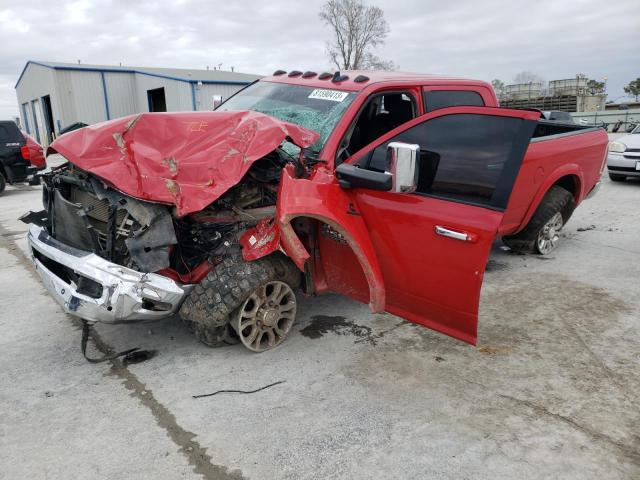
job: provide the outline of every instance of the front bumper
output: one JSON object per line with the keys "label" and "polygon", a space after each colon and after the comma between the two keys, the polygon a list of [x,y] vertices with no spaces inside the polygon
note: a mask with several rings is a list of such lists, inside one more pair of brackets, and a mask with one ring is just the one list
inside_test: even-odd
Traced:
{"label": "front bumper", "polygon": [[640,162],[640,157],[637,153],[627,154],[619,154],[609,153],[607,160],[607,168],[610,173],[628,176],[640,176],[640,171],[635,169],[637,162]]}
{"label": "front bumper", "polygon": [[[168,278],[157,274],[139,272],[110,262],[97,255],[67,246],[50,237],[44,229],[31,224],[28,236],[31,258],[46,288],[67,313],[90,321],[110,323],[161,319],[172,315],[177,312],[182,302],[194,286],[179,284]],[[85,277],[93,285],[99,284],[102,288],[93,288],[93,295],[80,292],[80,287],[63,273],[69,270],[80,276]]]}

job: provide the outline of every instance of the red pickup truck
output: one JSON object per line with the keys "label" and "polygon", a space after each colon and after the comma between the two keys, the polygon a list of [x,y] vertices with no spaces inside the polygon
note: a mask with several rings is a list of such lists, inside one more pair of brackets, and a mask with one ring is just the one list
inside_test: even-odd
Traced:
{"label": "red pickup truck", "polygon": [[69,161],[44,176],[44,211],[26,214],[24,221],[33,223],[28,236],[35,265],[50,292],[68,312],[90,321],[115,322],[160,318],[178,313],[204,343],[211,345],[239,342],[255,352],[277,347],[289,333],[296,317],[296,290],[311,295],[332,291],[369,304],[372,312],[387,311],[475,345],[482,278],[493,241],[500,235],[511,248],[546,254],[558,243],[558,233],[578,204],[596,189],[606,159],[607,135],[603,129],[545,121],[539,112],[499,108],[495,94],[486,82],[423,75],[374,72],[277,72],[228,98],[215,112],[147,113],[110,121],[65,134],[49,148]]}

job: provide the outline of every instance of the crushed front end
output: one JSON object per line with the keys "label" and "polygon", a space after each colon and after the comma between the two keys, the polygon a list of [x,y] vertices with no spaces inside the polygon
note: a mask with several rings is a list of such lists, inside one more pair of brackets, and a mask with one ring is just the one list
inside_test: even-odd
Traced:
{"label": "crushed front end", "polygon": [[152,273],[170,266],[170,249],[177,241],[169,208],[163,205],[139,201],[104,186],[98,179],[68,163],[42,176],[44,211],[27,214],[22,220],[32,223],[28,236],[33,261],[47,289],[67,312],[88,320],[114,323],[123,321],[161,318],[176,312],[190,287],[165,276]]}
{"label": "crushed front end", "polygon": [[275,220],[283,168],[308,174],[311,165],[302,164],[303,151],[320,138],[316,133],[255,111],[232,111],[228,112],[190,112],[134,115],[70,132],[53,142],[47,153],[62,155],[68,162],[42,175],[44,210],[25,214],[21,220],[31,225],[28,238],[32,260],[47,289],[65,311],[85,320],[84,345],[88,334],[87,321],[113,323],[165,318],[177,313],[201,341],[211,346],[241,341],[254,352],[272,348],[284,340],[296,316],[295,290],[301,281],[301,271],[280,251]]}
{"label": "crushed front end", "polygon": [[162,318],[176,313],[191,290],[214,266],[238,246],[241,235],[260,221],[274,215],[279,174],[284,162],[274,153],[254,163],[241,182],[203,210],[178,218],[172,205],[139,200],[121,193],[94,176],[68,163],[42,176],[44,211],[27,213],[22,219],[31,224],[28,239],[34,264],[49,292],[67,312],[87,320],[111,323]]}

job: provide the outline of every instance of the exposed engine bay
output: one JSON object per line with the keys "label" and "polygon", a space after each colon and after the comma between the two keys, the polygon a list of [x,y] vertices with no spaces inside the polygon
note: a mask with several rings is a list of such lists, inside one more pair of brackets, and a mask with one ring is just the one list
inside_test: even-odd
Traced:
{"label": "exposed engine bay", "polygon": [[67,245],[97,254],[107,260],[141,272],[159,272],[188,283],[197,281],[210,270],[229,247],[236,245],[242,234],[261,220],[274,215],[278,185],[282,168],[292,158],[279,148],[253,163],[240,182],[232,187],[203,210],[179,218],[173,206],[155,202],[142,201],[123,194],[96,177],[69,163],[63,165],[42,176],[44,212],[39,212],[40,222],[52,237]]}

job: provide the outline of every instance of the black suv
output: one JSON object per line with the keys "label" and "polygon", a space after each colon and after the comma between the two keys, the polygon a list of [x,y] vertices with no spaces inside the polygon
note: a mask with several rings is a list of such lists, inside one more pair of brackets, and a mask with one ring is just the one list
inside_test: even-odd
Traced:
{"label": "black suv", "polygon": [[45,161],[41,146],[32,138],[20,130],[14,121],[0,121],[0,195],[4,190],[7,184],[13,184],[25,182],[38,170],[46,168]]}

